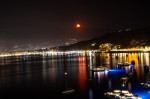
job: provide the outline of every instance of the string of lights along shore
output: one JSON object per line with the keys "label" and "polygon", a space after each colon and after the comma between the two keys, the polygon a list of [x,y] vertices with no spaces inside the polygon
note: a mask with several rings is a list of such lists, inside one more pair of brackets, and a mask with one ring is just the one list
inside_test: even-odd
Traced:
{"label": "string of lights along shore", "polygon": [[150,5],[148,1],[142,0],[68,0],[1,0],[0,5],[0,98],[3,99],[150,99],[150,12],[149,14]]}

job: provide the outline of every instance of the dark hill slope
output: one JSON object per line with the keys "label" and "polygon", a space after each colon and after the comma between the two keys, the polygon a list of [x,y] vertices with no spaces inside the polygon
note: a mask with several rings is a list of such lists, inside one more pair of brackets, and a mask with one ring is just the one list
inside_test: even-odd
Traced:
{"label": "dark hill slope", "polygon": [[[123,49],[124,48],[134,47],[141,46],[145,46],[150,45],[150,27],[145,28],[132,30],[127,30],[119,32],[115,32],[109,33],[100,37],[96,38],[91,40],[83,41],[73,44],[69,46],[63,47],[61,49],[61,47],[58,49],[65,50],[77,50],[92,49],[98,49],[100,44],[106,43],[110,43],[114,45],[121,45]],[[96,43],[95,47],[90,45],[94,43]]]}
{"label": "dark hill slope", "polygon": [[140,42],[143,41],[148,44],[150,44],[150,38],[149,40],[150,36],[150,28],[146,28],[142,29],[131,30],[127,31],[117,32],[110,33],[98,38],[92,40],[93,42],[97,42],[98,44],[107,43],[111,43],[115,45],[119,45],[128,46],[130,45],[131,41],[135,40]]}

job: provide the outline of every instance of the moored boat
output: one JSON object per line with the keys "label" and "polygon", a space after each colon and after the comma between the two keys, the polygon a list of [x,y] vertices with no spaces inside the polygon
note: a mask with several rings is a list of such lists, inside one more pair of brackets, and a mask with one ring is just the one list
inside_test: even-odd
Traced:
{"label": "moored boat", "polygon": [[110,99],[143,99],[139,97],[138,96],[131,93],[127,90],[115,90],[112,92],[108,92],[104,93],[105,96]]}
{"label": "moored boat", "polygon": [[129,66],[131,65],[127,62],[121,62],[123,63],[119,63],[118,66]]}
{"label": "moored boat", "polygon": [[91,69],[91,71],[96,72],[105,71],[109,71],[109,69],[103,66],[102,66],[95,68]]}
{"label": "moored boat", "polygon": [[150,81],[148,81],[144,83],[140,83],[141,86],[146,88],[150,88]]}

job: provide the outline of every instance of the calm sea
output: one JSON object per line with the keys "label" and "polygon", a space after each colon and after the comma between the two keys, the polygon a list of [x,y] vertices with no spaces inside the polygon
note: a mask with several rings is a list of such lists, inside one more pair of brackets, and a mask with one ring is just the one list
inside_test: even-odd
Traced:
{"label": "calm sea", "polygon": [[[42,54],[30,55],[14,56],[4,57],[0,57],[0,95],[1,99],[7,99],[5,98],[14,99],[34,99],[38,98],[45,99],[57,99],[61,98],[66,99],[104,99],[104,93],[108,91],[112,91],[115,89],[125,89],[137,95],[143,99],[149,99],[150,95],[150,89],[141,88],[140,82],[144,82],[150,79],[150,75],[149,71],[144,71],[144,65],[150,65],[150,53],[92,53],[81,53],[79,54],[48,54],[40,55]],[[91,72],[90,68],[91,69],[101,65],[105,66],[110,69],[111,73],[105,72]],[[123,62],[127,62],[131,63],[132,59],[135,61],[135,66],[129,66],[121,68],[117,68],[117,64]],[[129,74],[133,74],[132,75],[126,85],[123,85],[120,78],[124,76],[128,76]],[[62,94],[62,90],[63,91],[67,89],[74,89],[74,92],[69,94]],[[67,71],[67,75],[63,74]],[[137,72],[133,72],[134,69]],[[118,55],[118,59],[116,58]]]}

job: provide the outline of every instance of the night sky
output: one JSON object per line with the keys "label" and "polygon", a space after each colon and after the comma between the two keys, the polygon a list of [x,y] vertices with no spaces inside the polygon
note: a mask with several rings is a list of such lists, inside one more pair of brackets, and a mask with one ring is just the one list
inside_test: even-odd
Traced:
{"label": "night sky", "polygon": [[[132,29],[136,28],[140,28],[150,26],[150,14],[149,7],[150,9],[149,3],[142,0],[138,1],[128,0],[97,0],[99,1],[91,0],[53,0],[56,2],[50,1],[52,0],[47,1],[41,0],[42,1],[34,0],[36,1],[28,0],[30,1],[25,0],[21,0],[15,1],[16,0],[7,1],[9,0],[4,0],[0,2],[0,50],[7,48],[21,48],[19,47],[25,48],[38,46],[39,48],[44,47],[48,47],[60,45],[64,43],[70,39],[74,38],[78,40],[86,40],[103,35],[110,32],[122,29],[130,28]],[[81,24],[81,29],[74,28],[77,23]]]}

